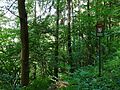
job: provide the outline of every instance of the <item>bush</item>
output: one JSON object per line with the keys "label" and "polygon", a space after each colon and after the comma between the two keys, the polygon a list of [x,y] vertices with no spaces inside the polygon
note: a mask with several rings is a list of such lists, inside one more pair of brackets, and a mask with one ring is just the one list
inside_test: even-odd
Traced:
{"label": "bush", "polygon": [[50,82],[49,78],[38,78],[34,80],[28,87],[24,87],[23,90],[47,90],[48,86],[49,88]]}

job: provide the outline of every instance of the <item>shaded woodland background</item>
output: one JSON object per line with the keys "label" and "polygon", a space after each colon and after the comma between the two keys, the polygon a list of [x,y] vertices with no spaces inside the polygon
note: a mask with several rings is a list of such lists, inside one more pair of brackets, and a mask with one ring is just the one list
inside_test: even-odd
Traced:
{"label": "shaded woodland background", "polygon": [[[5,0],[1,1],[0,10],[0,89],[3,90],[45,90],[49,89],[54,90],[120,90],[120,66],[119,68],[120,62],[120,0],[14,0]],[[99,39],[96,35],[96,26],[97,22],[102,22],[104,25],[104,35],[101,39],[101,60],[102,70],[101,77],[98,76],[99,71],[98,40]]]}

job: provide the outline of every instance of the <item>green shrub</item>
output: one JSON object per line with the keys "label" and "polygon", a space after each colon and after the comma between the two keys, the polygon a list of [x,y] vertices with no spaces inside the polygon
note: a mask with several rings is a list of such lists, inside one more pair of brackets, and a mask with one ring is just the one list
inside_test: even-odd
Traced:
{"label": "green shrub", "polygon": [[24,87],[23,90],[47,90],[48,86],[49,88],[50,82],[49,78],[38,78],[34,80],[28,87]]}

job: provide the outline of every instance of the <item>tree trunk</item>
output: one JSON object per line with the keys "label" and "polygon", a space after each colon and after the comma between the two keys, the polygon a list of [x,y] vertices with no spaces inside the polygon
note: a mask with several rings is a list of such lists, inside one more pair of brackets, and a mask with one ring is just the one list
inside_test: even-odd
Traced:
{"label": "tree trunk", "polygon": [[28,32],[27,18],[27,14],[25,8],[25,0],[18,0],[18,7],[20,22],[20,27],[21,41],[22,48],[21,52],[22,50],[21,55],[21,65],[22,63],[21,70],[21,82],[22,86],[27,86],[29,83],[29,47]]}
{"label": "tree trunk", "polygon": [[71,73],[75,70],[73,70],[72,57],[72,53],[71,40],[71,5],[70,5],[72,0],[67,0],[68,6],[68,58],[69,56],[68,60],[69,58],[69,63],[71,67],[70,71]]}
{"label": "tree trunk", "polygon": [[[34,8],[34,21],[33,22],[36,29],[36,22],[37,24],[36,19],[36,4],[37,4],[36,0],[34,2],[35,7]],[[36,79],[36,72],[37,66],[36,68],[36,63],[33,63],[34,72],[33,73],[33,79]],[[36,40],[37,42],[37,37]]]}
{"label": "tree trunk", "polygon": [[[88,38],[87,36],[88,40],[87,46],[88,52],[87,60],[88,58],[87,63],[88,65],[92,65],[93,64],[92,57],[92,50],[91,39],[92,41],[91,34],[91,27],[90,29],[91,25],[90,27],[90,21],[88,21],[88,32],[87,30],[88,34],[87,32]],[[87,3],[88,18],[90,19],[90,0],[88,0]]]}
{"label": "tree trunk", "polygon": [[55,40],[55,60],[54,73],[55,77],[59,78],[58,77],[58,54],[59,54],[58,50],[59,44],[58,45],[59,33],[59,4],[60,0],[57,0],[57,16],[56,23],[56,27]]}

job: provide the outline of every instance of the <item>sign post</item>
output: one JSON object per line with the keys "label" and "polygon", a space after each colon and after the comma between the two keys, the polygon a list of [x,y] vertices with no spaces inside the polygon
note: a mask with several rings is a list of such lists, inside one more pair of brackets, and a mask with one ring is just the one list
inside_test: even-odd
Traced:
{"label": "sign post", "polygon": [[101,37],[104,36],[104,25],[101,23],[97,23],[96,28],[96,37],[98,37],[98,53],[99,59],[98,57],[99,61],[99,76],[101,76],[102,69],[102,65],[100,64],[102,64],[101,55]]}

